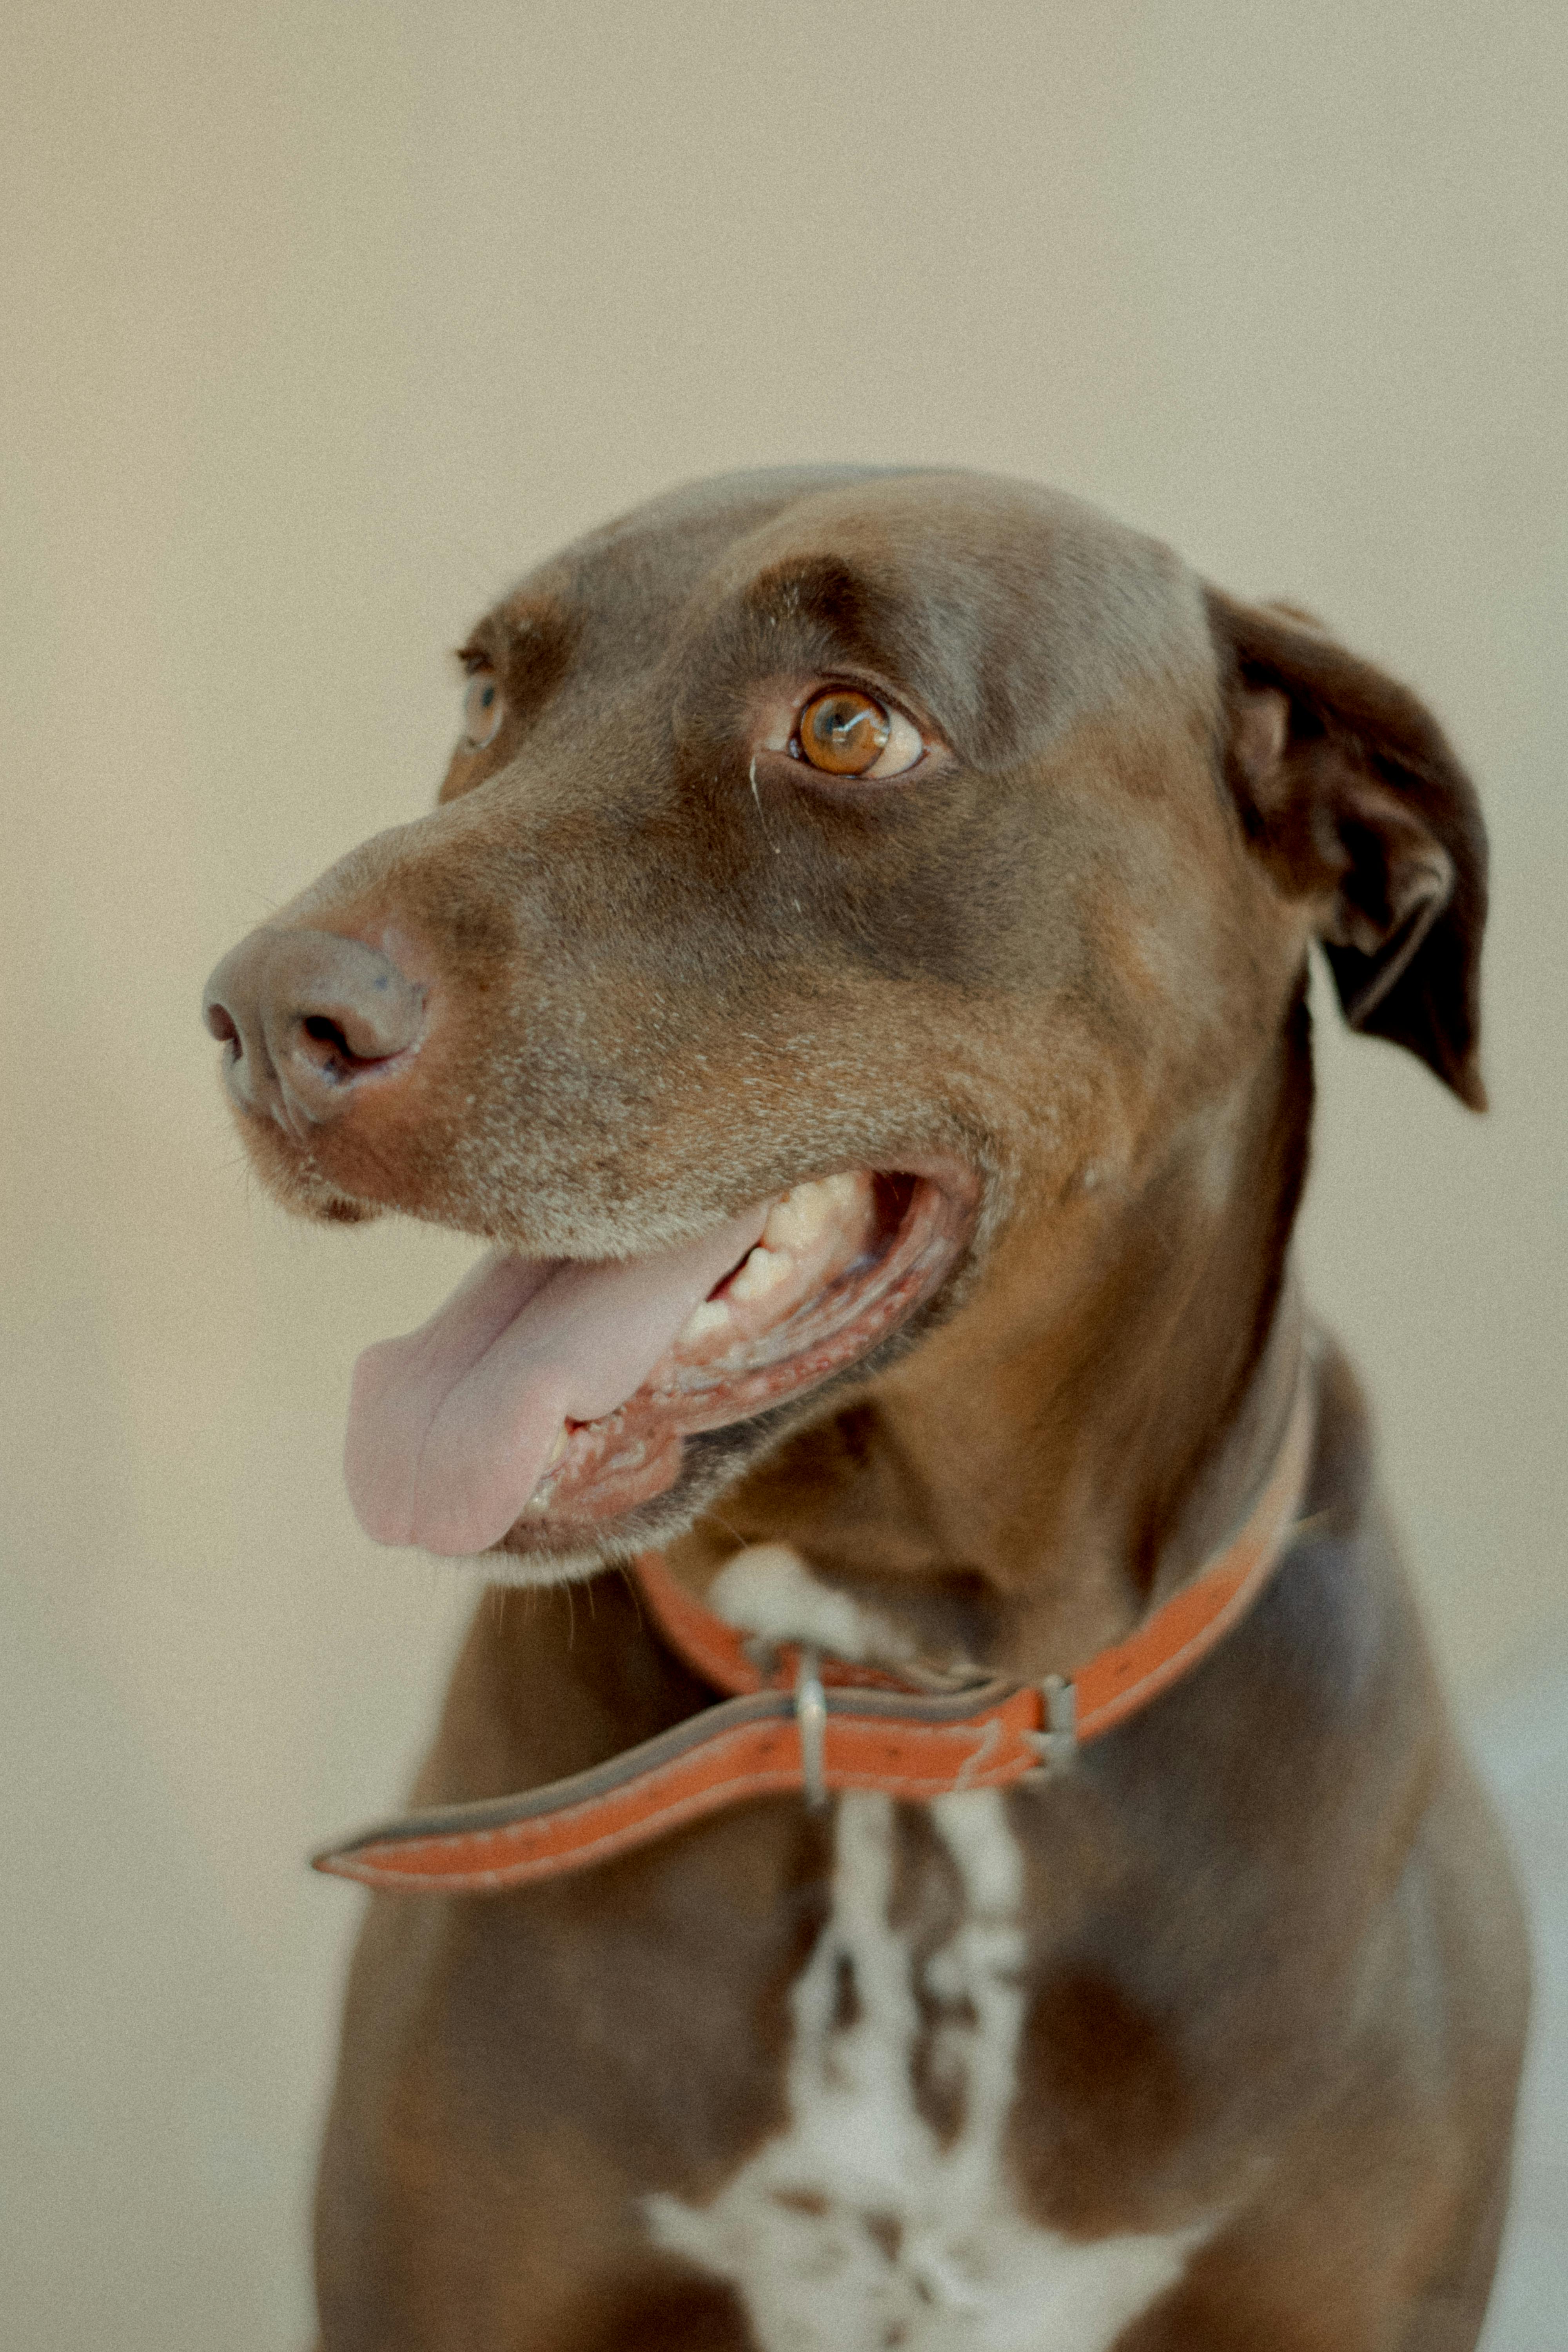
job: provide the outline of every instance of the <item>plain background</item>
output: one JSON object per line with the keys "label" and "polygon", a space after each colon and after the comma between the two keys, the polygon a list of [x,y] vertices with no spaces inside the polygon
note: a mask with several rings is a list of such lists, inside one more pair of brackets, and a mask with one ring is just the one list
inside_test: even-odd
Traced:
{"label": "plain background", "polygon": [[[355,1895],[303,1871],[306,1848],[392,1802],[425,1734],[468,1594],[454,1570],[371,1548],[352,1522],[337,1467],[346,1376],[359,1347],[422,1318],[472,1254],[463,1242],[385,1225],[352,1236],[292,1226],[245,1179],[196,1009],[205,971],[231,941],[361,836],[426,805],[456,728],[450,646],[508,579],[564,539],[685,476],[817,458],[956,463],[1055,480],[1174,542],[1219,583],[1300,600],[1430,696],[1479,777],[1496,841],[1486,1056],[1495,1109],[1476,1121],[1394,1049],[1342,1038],[1320,996],[1323,1102],[1303,1253],[1313,1294],[1352,1346],[1378,1402],[1385,1467],[1453,1686],[1491,1741],[1541,1871],[1562,1824],[1540,1761],[1563,1722],[1545,1669],[1567,1656],[1563,907],[1568,859],[1562,761],[1568,19],[1559,6],[1341,0],[553,6],[12,0],[3,79],[4,890],[4,1885],[5,2332],[18,2346],[282,2352],[307,2340],[301,2219]],[[1531,2210],[1568,2210],[1541,2124]],[[1498,2352],[1538,2344],[1520,2303]]]}

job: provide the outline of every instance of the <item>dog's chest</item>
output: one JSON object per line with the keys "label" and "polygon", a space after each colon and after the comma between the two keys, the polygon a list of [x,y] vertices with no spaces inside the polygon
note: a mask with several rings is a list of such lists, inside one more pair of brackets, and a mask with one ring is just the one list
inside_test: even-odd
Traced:
{"label": "dog's chest", "polygon": [[972,1791],[936,1801],[929,1815],[957,1884],[956,1916],[933,1947],[896,1909],[895,1815],[890,1799],[866,1792],[838,1799],[831,1912],[793,1993],[784,2128],[766,2142],[705,2207],[663,2195],[648,2200],[647,2222],[657,2242],[733,2284],[745,2305],[761,2352],[1106,2352],[1126,2324],[1175,2280],[1210,2226],[1076,2242],[1027,2220],[1011,2187],[1005,2147],[1024,2022],[1023,1856],[998,1791]]}

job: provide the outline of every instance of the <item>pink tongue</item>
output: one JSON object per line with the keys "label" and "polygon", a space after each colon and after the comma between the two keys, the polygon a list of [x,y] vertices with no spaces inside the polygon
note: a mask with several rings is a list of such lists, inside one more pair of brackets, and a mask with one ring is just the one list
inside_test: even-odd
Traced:
{"label": "pink tongue", "polygon": [[603,1263],[531,1261],[499,1255],[485,1259],[419,1331],[370,1347],[355,1365],[343,1462],[349,1496],[362,1526],[377,1541],[457,1556],[482,1550],[498,1541],[517,1518],[546,1467],[565,1419],[595,1421],[627,1401],[668,1350],[695,1307],[757,1241],[767,1213],[765,1202],[682,1249],[655,1257]]}

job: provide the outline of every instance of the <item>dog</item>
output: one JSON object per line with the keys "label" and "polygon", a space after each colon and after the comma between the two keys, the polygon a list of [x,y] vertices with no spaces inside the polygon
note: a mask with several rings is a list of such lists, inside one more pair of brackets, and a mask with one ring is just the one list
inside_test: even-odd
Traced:
{"label": "dog", "polygon": [[248,1153],[280,1202],[329,1223],[395,1212],[481,1237],[490,1255],[421,1333],[371,1349],[357,1370],[345,1458],[352,1499],[373,1537],[475,1560],[487,1581],[409,1816],[331,1849],[324,1865],[370,1882],[316,2201],[321,2352],[1459,2352],[1479,2336],[1503,2215],[1528,1979],[1520,1909],[1498,1831],[1456,1743],[1375,1487],[1367,1414],[1346,1360],[1304,1312],[1289,1254],[1313,1102],[1306,967],[1317,940],[1351,1025],[1409,1049],[1474,1109],[1486,846],[1473,788],[1424,705],[1301,613],[1206,588],[1172,552],[1064,495],[963,472],[839,469],[752,473],[678,491],[594,532],[530,575],[467,640],[463,732],[432,814],[358,847],[217,967],[205,1003]]}

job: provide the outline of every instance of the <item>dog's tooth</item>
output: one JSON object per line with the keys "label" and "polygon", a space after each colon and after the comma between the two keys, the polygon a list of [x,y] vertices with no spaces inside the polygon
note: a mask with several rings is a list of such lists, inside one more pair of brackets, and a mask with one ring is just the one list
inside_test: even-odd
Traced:
{"label": "dog's tooth", "polygon": [[763,1245],[772,1248],[784,1248],[788,1246],[785,1237],[791,1226],[792,1212],[791,1206],[794,1197],[793,1192],[783,1195],[771,1208],[763,1226],[762,1238]]}
{"label": "dog's tooth", "polygon": [[709,1337],[727,1326],[731,1320],[731,1310],[723,1301],[709,1299],[702,1302],[695,1308],[679,1334],[679,1340],[696,1340]]}
{"label": "dog's tooth", "polygon": [[752,1249],[740,1271],[729,1285],[730,1297],[742,1300],[750,1300],[764,1297],[787,1279],[794,1268],[789,1255],[759,1244]]}
{"label": "dog's tooth", "polygon": [[824,1183],[810,1181],[795,1187],[780,1201],[770,1213],[764,1228],[763,1243],[772,1249],[804,1251],[820,1235],[833,1215],[833,1204]]}
{"label": "dog's tooth", "polygon": [[560,1460],[566,1450],[570,1436],[569,1428],[563,1423],[556,1438],[546,1465],[547,1469],[554,1466]]}

